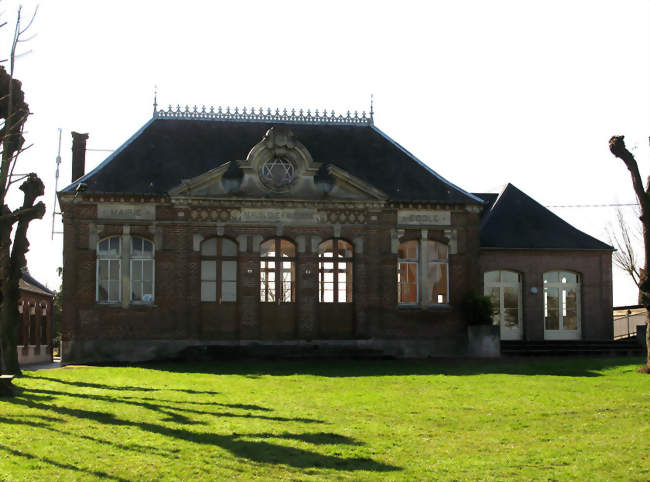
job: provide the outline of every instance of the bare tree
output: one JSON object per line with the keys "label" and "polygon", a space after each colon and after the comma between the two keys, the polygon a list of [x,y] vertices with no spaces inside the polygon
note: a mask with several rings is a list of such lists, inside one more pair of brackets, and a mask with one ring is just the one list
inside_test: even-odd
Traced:
{"label": "bare tree", "polygon": [[[613,155],[623,161],[630,173],[634,190],[639,202],[641,224],[644,249],[644,258],[643,267],[640,266],[632,253],[628,230],[627,243],[623,237],[623,246],[626,250],[629,244],[629,250],[627,254],[621,254],[621,261],[629,266],[630,272],[639,289],[639,301],[645,308],[647,313],[646,324],[646,346],[650,347],[650,280],[648,266],[650,259],[650,177],[645,188],[639,171],[637,162],[633,155],[626,147],[624,141],[624,136],[613,136],[609,142],[609,148]],[[648,354],[645,369],[646,373],[650,373],[650,350],[647,350]]]}
{"label": "bare tree", "polygon": [[[27,232],[29,224],[32,220],[42,218],[45,212],[45,205],[41,202],[35,203],[36,199],[44,193],[44,185],[35,173],[20,175],[14,174],[14,169],[21,153],[27,149],[23,135],[24,125],[30,113],[28,105],[25,101],[21,82],[14,78],[15,59],[21,55],[18,51],[19,45],[27,39],[23,38],[33,21],[36,11],[25,25],[19,7],[8,61],[9,71],[0,65],[0,257],[0,374],[20,374],[16,349],[19,323],[18,306],[19,293],[18,285],[23,269],[26,265],[25,255],[29,247]],[[12,185],[21,181],[20,189],[23,193],[23,205],[12,210],[7,203],[7,195]],[[15,227],[15,231],[12,241],[11,234]]]}
{"label": "bare tree", "polygon": [[[636,242],[640,241],[641,235],[641,230],[637,230],[629,224],[622,210],[618,207],[616,225],[608,231],[610,241],[616,250],[613,254],[613,260],[616,266],[629,275],[638,286],[640,278],[640,273],[641,269],[637,253],[638,246],[635,246]],[[635,208],[635,213],[638,219],[640,216],[640,211]]]}

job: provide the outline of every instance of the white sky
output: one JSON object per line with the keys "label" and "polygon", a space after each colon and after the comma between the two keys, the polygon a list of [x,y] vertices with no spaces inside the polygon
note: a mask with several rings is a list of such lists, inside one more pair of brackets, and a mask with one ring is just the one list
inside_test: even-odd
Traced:
{"label": "white sky", "polygon": [[[19,172],[36,171],[46,184],[47,215],[30,226],[31,251],[27,257],[32,274],[53,289],[60,285],[55,269],[63,264],[61,234],[50,240],[58,127],[63,129],[62,163],[59,190],[70,182],[70,130],[89,133],[88,149],[116,149],[151,117],[154,84],[158,86],[160,104],[325,108],[340,110],[368,109],[370,93],[375,94],[375,124],[448,180],[469,191],[497,191],[509,181],[544,205],[627,203],[635,200],[625,166],[608,152],[609,136],[624,133],[628,147],[634,147],[644,178],[649,170],[650,100],[650,5],[644,0],[481,1],[391,2],[332,1],[328,2],[96,1],[42,1],[31,33],[37,36],[22,47],[32,52],[17,61],[16,77],[22,81],[33,115],[27,123],[27,140],[35,145],[21,158]],[[606,227],[616,218],[613,208],[558,208],[553,211],[586,232],[607,242]],[[614,304],[636,304],[636,290],[623,273],[614,273]],[[0,3],[5,19],[13,23],[18,2],[7,0]],[[87,171],[98,165],[108,152],[88,152]],[[8,27],[0,33],[0,52],[9,52]],[[27,14],[37,2],[22,1]]]}

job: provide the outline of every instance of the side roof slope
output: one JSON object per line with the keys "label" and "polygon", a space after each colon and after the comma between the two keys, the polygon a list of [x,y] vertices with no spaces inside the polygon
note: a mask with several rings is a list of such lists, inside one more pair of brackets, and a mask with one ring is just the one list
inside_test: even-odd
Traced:
{"label": "side roof slope", "polygon": [[30,275],[29,272],[24,269],[21,272],[21,279],[19,284],[19,288],[43,294],[50,296],[54,296],[54,293]]}
{"label": "side roof slope", "polygon": [[577,229],[559,217],[511,184],[508,184],[495,200],[493,194],[476,194],[488,203],[481,220],[480,233],[480,244],[482,248],[531,249],[613,250],[612,247]]}
{"label": "side roof slope", "polygon": [[[228,161],[245,159],[250,149],[261,140],[268,129],[283,122],[203,120],[158,118],[154,117],[126,143],[95,169],[63,190],[68,193],[80,182],[87,183],[89,193],[164,194],[184,180],[195,177]],[[394,200],[482,204],[480,199],[445,180],[394,141],[372,125],[344,125],[309,123],[289,123],[297,139],[305,145],[316,162],[333,164],[385,192]]]}

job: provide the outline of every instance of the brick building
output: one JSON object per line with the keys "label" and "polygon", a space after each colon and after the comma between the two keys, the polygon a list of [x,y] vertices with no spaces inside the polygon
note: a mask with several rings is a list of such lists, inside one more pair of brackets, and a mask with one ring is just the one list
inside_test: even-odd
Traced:
{"label": "brick building", "polygon": [[54,294],[30,275],[27,271],[23,271],[19,284],[19,292],[20,296],[18,309],[21,320],[19,331],[17,351],[19,364],[39,363],[52,361],[52,305]]}
{"label": "brick building", "polygon": [[[59,193],[64,223],[64,361],[140,360],[173,355],[193,344],[232,347],[283,347],[287,349],[368,348],[399,356],[440,356],[466,353],[466,326],[459,305],[470,290],[483,290],[499,299],[495,321],[511,328],[514,310],[521,338],[552,337],[552,330],[563,336],[605,338],[611,315],[611,248],[580,233],[597,244],[586,246],[553,261],[540,249],[524,251],[482,247],[482,227],[486,218],[497,219],[508,189],[496,200],[488,195],[473,195],[448,182],[373,125],[372,117],[285,113],[155,110],[153,118],[93,171],[84,175],[85,134],[73,134],[73,183]],[[593,319],[572,318],[575,305],[590,300],[592,284],[597,283],[608,310],[594,308]],[[539,271],[552,273],[544,286],[539,279]],[[570,282],[571,290],[563,290],[562,279]],[[575,320],[582,327],[582,331],[571,330]],[[585,255],[583,264],[568,261]],[[518,279],[507,284],[512,270]],[[507,339],[512,330],[501,329]],[[601,263],[592,267],[594,255]],[[533,283],[539,292],[529,293]]]}

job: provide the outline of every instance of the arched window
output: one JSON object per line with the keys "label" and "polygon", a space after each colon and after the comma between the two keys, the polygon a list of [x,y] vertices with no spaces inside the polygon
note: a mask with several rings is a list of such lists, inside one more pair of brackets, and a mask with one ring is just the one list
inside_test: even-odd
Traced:
{"label": "arched window", "polygon": [[579,274],[567,271],[554,271],[544,273],[544,303],[545,337],[550,338],[578,337],[580,328],[580,296],[581,280]]}
{"label": "arched window", "polygon": [[490,271],[484,273],[484,294],[490,298],[492,302],[493,310],[492,316],[493,324],[500,326],[500,333],[501,339],[510,340],[521,339],[522,335],[522,308],[521,285],[521,275],[513,271],[502,270],[500,271]]}
{"label": "arched window", "polygon": [[97,246],[96,279],[96,301],[102,303],[119,303],[121,299],[121,239],[118,235],[100,241]]}
{"label": "arched window", "polygon": [[352,296],[353,288],[352,284],[353,270],[353,249],[352,244],[346,241],[338,239],[331,239],[323,242],[318,246],[319,268],[319,302],[332,303],[347,303],[352,302]]}
{"label": "arched window", "polygon": [[436,304],[444,304],[449,303],[448,268],[448,246],[442,242],[427,240],[411,240],[400,243],[398,251],[398,267],[397,274],[398,296],[398,303],[406,305],[421,304],[425,306]]}
{"label": "arched window", "polygon": [[201,301],[206,302],[235,302],[237,297],[237,244],[228,238],[218,237],[208,239],[202,242],[201,247]]}
{"label": "arched window", "polygon": [[296,249],[293,243],[285,239],[275,238],[263,242],[260,246],[260,302],[295,302],[295,263]]}
{"label": "arched window", "polygon": [[154,261],[155,256],[153,243],[141,237],[135,236],[131,238],[130,269],[131,294],[129,299],[135,303],[153,303],[154,299],[154,279],[155,274]]}

